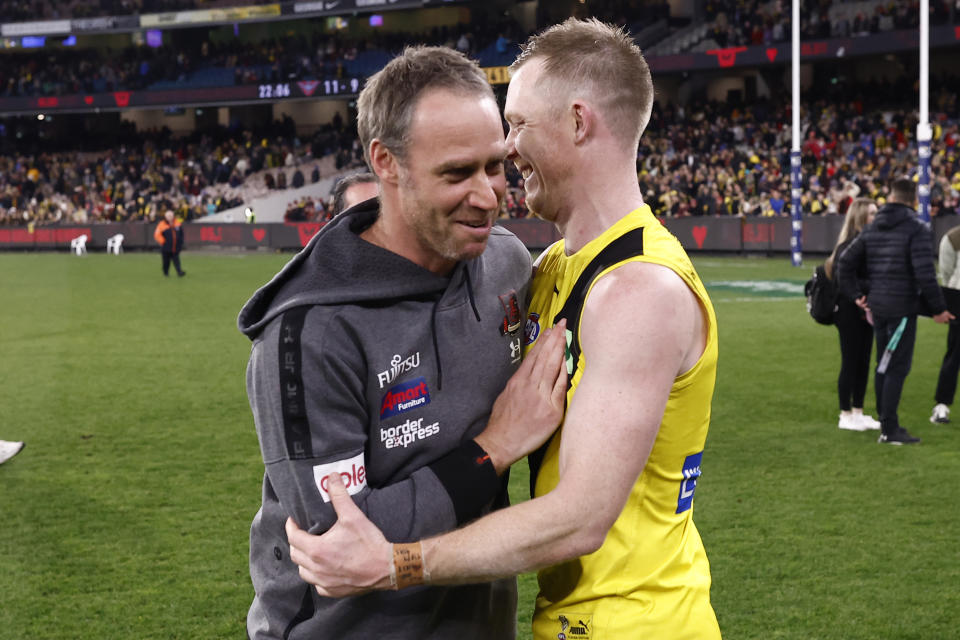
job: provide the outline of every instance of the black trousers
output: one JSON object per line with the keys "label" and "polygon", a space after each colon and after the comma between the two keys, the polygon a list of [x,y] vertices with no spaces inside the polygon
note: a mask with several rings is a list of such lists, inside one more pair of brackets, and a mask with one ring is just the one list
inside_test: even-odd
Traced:
{"label": "black trousers", "polygon": [[953,404],[958,380],[958,371],[960,371],[960,325],[951,323],[948,330],[947,343],[947,349],[943,359],[939,374],[935,397],[936,402],[948,405]]}
{"label": "black trousers", "polygon": [[878,367],[875,377],[876,402],[883,433],[892,433],[900,427],[897,411],[904,383],[911,367],[916,336],[917,320],[915,315],[907,316],[907,322],[898,344],[891,357],[885,373],[879,373],[879,362],[902,317],[888,317],[874,315],[874,331],[876,336]]}
{"label": "black trousers", "polygon": [[873,338],[873,327],[867,322],[861,309],[854,303],[847,300],[840,300],[835,318],[835,324],[838,330],[841,356],[841,365],[837,385],[840,411],[849,411],[852,407],[863,408],[870,370],[870,362]]}
{"label": "black trousers", "polygon": [[178,274],[182,273],[182,271],[180,263],[179,252],[175,253],[162,252],[162,268],[164,275],[168,275],[171,262],[172,262]]}

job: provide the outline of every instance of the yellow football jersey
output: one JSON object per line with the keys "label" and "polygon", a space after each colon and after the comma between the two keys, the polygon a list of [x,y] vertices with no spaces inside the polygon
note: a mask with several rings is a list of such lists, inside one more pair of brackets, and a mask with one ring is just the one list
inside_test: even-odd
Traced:
{"label": "yellow football jersey", "polygon": [[[667,266],[681,277],[698,298],[705,312],[708,335],[705,351],[694,367],[674,381],[658,434],[644,470],[633,487],[624,508],[598,551],[539,572],[540,588],[533,623],[536,640],[715,640],[721,635],[709,597],[711,572],[702,543],[692,519],[694,490],[698,481],[710,416],[717,361],[717,331],[714,310],[705,289],[678,240],[665,229],[646,205],[632,212],[570,257],[565,255],[563,240],[546,250],[535,275],[527,329],[527,348],[562,316],[568,319],[568,406],[588,363],[579,349],[579,321],[584,301],[597,278],[630,261],[644,261]],[[531,457],[531,483],[537,496],[550,492],[558,482],[559,449],[563,434],[562,426],[543,450]]]}

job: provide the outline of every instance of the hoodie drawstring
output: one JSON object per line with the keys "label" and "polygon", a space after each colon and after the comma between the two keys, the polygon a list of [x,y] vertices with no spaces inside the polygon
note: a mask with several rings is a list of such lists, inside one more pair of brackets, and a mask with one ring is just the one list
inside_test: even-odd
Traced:
{"label": "hoodie drawstring", "polygon": [[[443,296],[442,295],[434,302],[431,313],[431,333],[437,370],[437,382],[438,390],[442,390],[442,366],[437,337],[436,320],[437,311],[440,301]],[[468,268],[465,263],[463,266],[463,280],[466,285],[469,300],[477,322],[481,322],[481,318],[476,303]]]}
{"label": "hoodie drawstring", "polygon": [[437,338],[436,319],[437,309],[442,295],[436,299],[433,305],[431,315],[431,332],[437,371],[437,379],[438,391],[442,389],[442,368]]}
{"label": "hoodie drawstring", "polygon": [[464,276],[464,280],[466,284],[469,299],[477,321],[481,323],[481,319],[476,304],[472,286],[472,282],[469,275],[469,271],[465,263],[463,268]]}

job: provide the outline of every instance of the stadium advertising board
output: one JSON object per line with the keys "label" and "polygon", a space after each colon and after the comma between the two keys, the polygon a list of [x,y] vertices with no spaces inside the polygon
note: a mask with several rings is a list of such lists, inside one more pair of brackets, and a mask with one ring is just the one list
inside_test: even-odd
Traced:
{"label": "stadium advertising board", "polygon": [[297,15],[342,15],[353,12],[369,10],[374,11],[416,8],[424,5],[423,0],[315,0],[302,2],[294,2],[291,8],[292,12]]}
{"label": "stadium advertising board", "polygon": [[220,9],[208,9],[140,15],[140,26],[144,28],[154,28],[188,26],[195,26],[203,24],[215,24],[228,22],[256,21],[283,15],[280,3],[273,3],[264,5],[226,8]]}
{"label": "stadium advertising board", "polygon": [[336,80],[309,80],[285,82],[273,84],[255,84],[214,88],[130,91],[52,96],[0,98],[0,113],[109,111],[131,108],[160,108],[172,106],[201,106],[223,104],[242,104],[289,99],[332,99],[356,95],[364,84],[363,78],[350,77]]}
{"label": "stadium advertising board", "polygon": [[140,20],[139,16],[113,16],[73,19],[71,21],[71,32],[76,33],[86,33],[99,32],[108,33],[118,31],[132,31],[140,28]]}
{"label": "stadium advertising board", "polygon": [[0,36],[7,37],[12,37],[38,35],[57,35],[70,33],[71,29],[71,20],[50,20],[48,21],[20,22],[16,23],[7,23],[0,25]]}
{"label": "stadium advertising board", "polygon": [[[691,252],[788,253],[790,249],[791,219],[786,217],[767,218],[713,217],[667,218],[661,222],[677,237],[685,249]],[[107,239],[118,233],[124,234],[123,248],[157,250],[153,235],[154,225],[130,222],[49,227],[0,227],[0,249],[68,249],[72,239],[82,234],[88,235],[88,249],[105,251]],[[189,223],[184,225],[186,249],[208,247],[297,250],[306,245],[324,222],[258,224],[232,223],[219,224]],[[825,216],[806,216],[803,221],[804,249],[807,254],[825,254],[831,252],[843,221],[843,216],[829,215]],[[499,224],[517,235],[529,249],[544,249],[561,237],[552,224],[533,218],[498,220]],[[957,216],[944,215],[933,219],[934,242],[960,221]]]}

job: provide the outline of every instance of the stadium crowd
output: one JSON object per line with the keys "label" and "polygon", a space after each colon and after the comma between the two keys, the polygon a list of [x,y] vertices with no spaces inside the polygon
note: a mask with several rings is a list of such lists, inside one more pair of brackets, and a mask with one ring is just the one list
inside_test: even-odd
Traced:
{"label": "stadium crowd", "polygon": [[258,0],[64,0],[3,0],[0,4],[0,20],[11,22],[74,18],[84,18],[104,16],[116,16],[188,10],[256,5]]}
{"label": "stadium crowd", "polygon": [[[780,100],[753,102],[748,108],[727,103],[706,102],[683,106],[656,107],[638,154],[638,177],[651,207],[660,216],[717,215],[790,215],[789,151],[791,143],[789,96],[781,96]],[[887,180],[898,175],[917,175],[915,131],[917,122],[915,111],[904,106],[879,108],[877,96],[913,96],[910,85],[845,83],[843,91],[857,99],[840,100],[829,94],[803,106],[803,184],[802,209],[810,215],[842,213],[857,194],[881,200],[886,196]],[[943,89],[931,95],[931,119],[933,127],[931,215],[960,213],[960,121],[957,117],[959,77],[951,77],[934,83]],[[866,107],[867,96],[872,96],[873,108]]]}
{"label": "stadium crowd", "polygon": [[[327,157],[335,171],[362,165],[362,153],[353,130],[337,120],[308,138],[297,137],[292,120],[286,119],[263,131],[216,129],[177,139],[165,132],[137,133],[128,130],[114,145],[84,152],[0,153],[0,224],[44,224],[153,219],[169,206],[187,220],[235,206],[265,193],[317,182],[322,175],[316,159]],[[686,106],[657,104],[637,156],[638,178],[646,198],[658,216],[745,215],[788,216],[791,210],[789,176],[790,116],[785,95],[776,100],[760,100],[747,107],[728,103],[696,102]],[[916,112],[904,107],[866,108],[866,96],[910,96],[910,86],[846,83],[844,91],[858,97],[852,101],[840,101],[828,94],[804,106],[803,181],[802,209],[809,214],[842,214],[857,195],[883,200],[888,180],[896,175],[916,175]],[[931,214],[936,215],[960,213],[960,124],[957,115],[960,77],[939,79],[931,104],[933,130]],[[523,179],[510,162],[502,217],[527,217]],[[287,210],[287,221],[315,221],[329,218],[329,202],[315,198],[292,201]]]}
{"label": "stadium crowd", "polygon": [[[821,0],[813,3],[801,3],[801,40],[820,39],[876,34],[897,29],[917,29],[919,22],[919,0],[874,0],[845,2]],[[784,0],[748,0],[744,2],[736,0],[708,0],[705,7],[709,27],[705,35],[720,47],[772,44],[789,41],[790,36],[790,18],[789,3]],[[930,25],[953,23],[956,17],[956,4],[950,0],[930,0]]]}
{"label": "stadium crowd", "polygon": [[[488,50],[512,58],[517,43],[528,35],[521,26],[507,16],[476,7],[472,23],[434,27],[425,33],[393,32],[374,29],[362,37],[352,37],[344,33],[322,31],[261,40],[198,37],[196,30],[181,34],[165,32],[166,41],[162,47],[131,46],[120,51],[92,48],[48,48],[41,50],[0,50],[0,96],[50,96],[166,87],[166,83],[194,83],[210,85],[276,83],[280,81],[345,78],[352,72],[362,76],[372,70],[354,62],[366,55],[375,66],[413,40],[427,44],[449,46],[474,57]],[[873,9],[867,16],[860,9],[865,3],[836,3],[826,0],[803,6],[803,38],[816,38],[878,32],[896,28],[915,28],[918,20],[917,0],[868,0]],[[789,38],[789,12],[784,10],[783,0],[768,1],[708,0],[704,10],[711,28],[703,34],[718,47],[782,42]],[[669,4],[662,2],[634,2],[620,0],[601,3],[588,9],[599,18],[629,25],[634,34],[653,21],[670,18]],[[931,24],[951,22],[957,17],[953,0],[931,1]],[[857,13],[851,17],[836,8],[857,7]],[[31,6],[29,2],[0,5]]]}
{"label": "stadium crowd", "polygon": [[476,26],[438,27],[415,36],[408,33],[374,31],[366,38],[353,38],[335,33],[317,32],[254,42],[244,39],[221,40],[169,35],[170,40],[162,47],[130,46],[120,51],[90,48],[78,49],[51,48],[38,51],[0,51],[0,96],[44,96],[124,90],[141,90],[172,82],[193,82],[221,84],[248,84],[273,83],[295,79],[322,79],[345,78],[350,63],[363,53],[380,52],[384,55],[398,51],[413,39],[426,44],[445,45],[475,56],[480,42],[505,53],[521,33],[514,23],[501,20],[499,28],[489,27],[478,32]]}
{"label": "stadium crowd", "polygon": [[0,225],[40,225],[121,221],[157,221],[166,209],[173,209],[181,219],[189,220],[244,204],[271,191],[317,182],[326,174],[363,163],[354,132],[345,126],[326,125],[309,137],[297,136],[293,122],[289,117],[257,130],[219,127],[178,139],[168,131],[136,132],[129,122],[118,128],[115,137],[98,139],[100,146],[79,151],[62,148],[50,151],[16,152],[11,144],[0,146]]}

